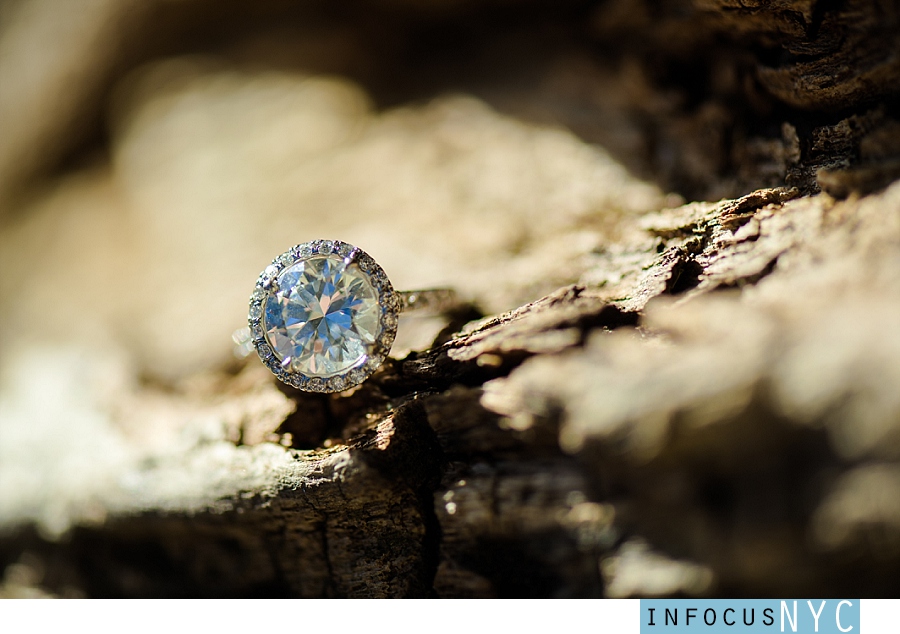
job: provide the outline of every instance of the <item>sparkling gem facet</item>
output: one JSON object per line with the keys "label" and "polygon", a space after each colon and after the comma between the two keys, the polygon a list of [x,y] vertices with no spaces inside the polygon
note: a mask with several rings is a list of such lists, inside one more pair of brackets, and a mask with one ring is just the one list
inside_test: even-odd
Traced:
{"label": "sparkling gem facet", "polygon": [[380,330],[380,311],[377,292],[366,275],[353,264],[346,266],[340,255],[318,255],[298,263],[284,270],[278,277],[278,291],[269,296],[265,304],[263,324],[266,337],[285,368],[311,376],[326,377],[341,373],[367,361]]}

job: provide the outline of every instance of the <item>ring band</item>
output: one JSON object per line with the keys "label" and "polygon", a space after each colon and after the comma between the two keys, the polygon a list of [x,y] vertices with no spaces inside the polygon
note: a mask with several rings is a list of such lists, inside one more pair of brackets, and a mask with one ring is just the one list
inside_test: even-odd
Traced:
{"label": "ring band", "polygon": [[365,251],[341,241],[316,240],[298,245],[279,256],[260,274],[250,299],[247,328],[238,331],[232,336],[241,354],[255,348],[260,358],[279,380],[303,391],[329,393],[347,390],[365,381],[383,362],[389,353],[397,332],[398,318],[401,312],[448,312],[460,305],[455,292],[445,288],[416,291],[395,291],[383,269]]}
{"label": "ring band", "polygon": [[418,312],[443,313],[450,311],[461,305],[455,290],[447,288],[437,288],[412,291],[399,291],[402,313]]}

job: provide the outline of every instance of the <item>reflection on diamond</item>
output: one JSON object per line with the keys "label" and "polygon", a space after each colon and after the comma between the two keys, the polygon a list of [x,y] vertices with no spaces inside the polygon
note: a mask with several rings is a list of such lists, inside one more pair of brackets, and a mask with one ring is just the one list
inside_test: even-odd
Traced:
{"label": "reflection on diamond", "polygon": [[311,376],[326,377],[345,372],[367,360],[380,329],[380,311],[377,294],[366,274],[353,264],[347,266],[339,255],[315,256],[285,269],[278,278],[278,290],[266,300],[263,320],[266,337],[285,367]]}

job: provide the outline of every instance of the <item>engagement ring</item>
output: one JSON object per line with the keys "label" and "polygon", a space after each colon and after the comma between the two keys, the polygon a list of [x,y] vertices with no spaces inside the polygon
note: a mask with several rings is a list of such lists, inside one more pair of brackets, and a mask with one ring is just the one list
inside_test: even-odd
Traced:
{"label": "engagement ring", "polygon": [[383,270],[365,251],[341,241],[316,240],[298,245],[276,258],[259,276],[249,304],[249,328],[234,333],[235,342],[247,352],[254,347],[263,363],[282,381],[303,391],[329,393],[343,391],[362,383],[384,362],[395,339],[400,313],[413,310],[446,311],[459,304],[452,289],[396,292]]}

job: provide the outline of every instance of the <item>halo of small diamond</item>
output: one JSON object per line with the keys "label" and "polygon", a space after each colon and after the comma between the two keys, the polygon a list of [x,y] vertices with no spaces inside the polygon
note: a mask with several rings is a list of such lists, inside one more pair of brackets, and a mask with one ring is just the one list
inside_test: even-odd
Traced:
{"label": "halo of small diamond", "polygon": [[[383,269],[364,251],[347,243],[337,240],[315,240],[297,245],[277,257],[263,271],[258,278],[249,302],[248,320],[253,344],[261,360],[279,380],[302,391],[326,393],[340,392],[351,388],[365,381],[383,362],[389,353],[396,335],[401,302]],[[288,268],[317,256],[334,254],[342,257],[348,266],[355,266],[376,292],[381,310],[378,330],[375,339],[359,362],[344,371],[325,377],[308,374],[285,365],[265,335],[265,304],[269,297],[277,291],[277,279]]]}

